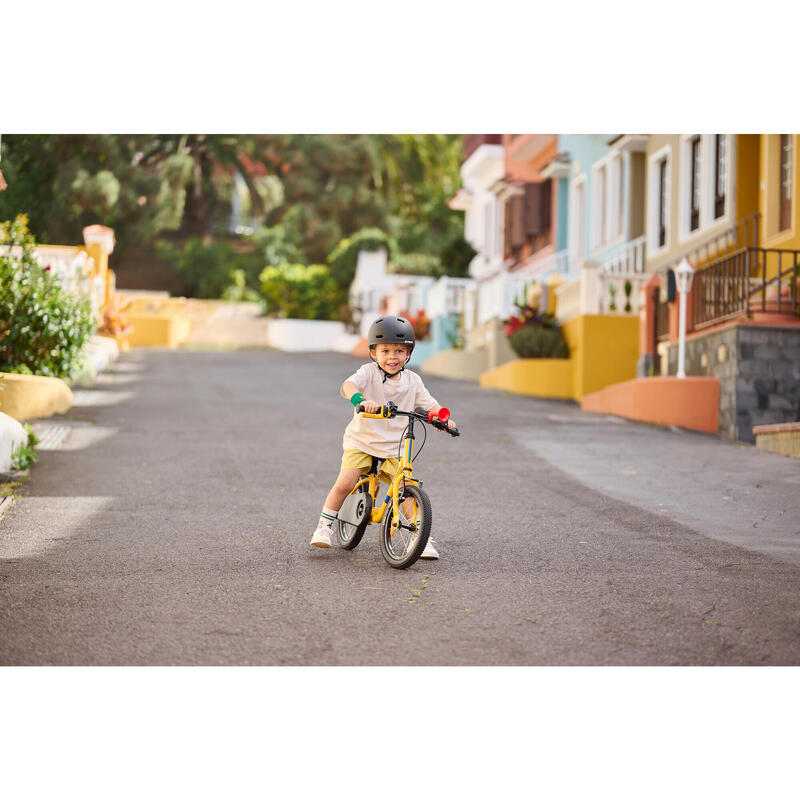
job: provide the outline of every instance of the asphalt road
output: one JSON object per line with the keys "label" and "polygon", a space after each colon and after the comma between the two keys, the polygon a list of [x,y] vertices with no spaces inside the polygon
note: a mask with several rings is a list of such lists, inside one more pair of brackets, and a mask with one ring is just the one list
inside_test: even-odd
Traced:
{"label": "asphalt road", "polygon": [[352,410],[338,395],[339,384],[361,363],[347,356],[251,350],[230,352],[138,351],[124,355],[90,390],[76,392],[76,407],[63,419],[49,421],[68,429],[58,449],[43,450],[22,495],[0,520],[0,664],[189,665],[683,665],[800,663],[800,462],[704,436],[583,414],[572,404],[507,395],[462,382],[425,378],[434,398],[450,408],[463,434],[458,440],[431,431],[416,469],[433,501],[433,530],[442,558],[397,572],[381,559],[374,525],[356,551],[312,549],[308,543],[340,462],[342,433]]}

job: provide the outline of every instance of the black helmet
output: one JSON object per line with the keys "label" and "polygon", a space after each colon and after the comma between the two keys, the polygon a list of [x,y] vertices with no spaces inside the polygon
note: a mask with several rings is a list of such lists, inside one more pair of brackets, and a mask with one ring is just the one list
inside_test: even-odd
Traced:
{"label": "black helmet", "polygon": [[371,325],[368,332],[368,348],[380,344],[386,344],[395,343],[409,345],[410,349],[409,353],[414,350],[415,340],[414,329],[409,321],[403,317],[397,316],[384,316],[375,320]]}

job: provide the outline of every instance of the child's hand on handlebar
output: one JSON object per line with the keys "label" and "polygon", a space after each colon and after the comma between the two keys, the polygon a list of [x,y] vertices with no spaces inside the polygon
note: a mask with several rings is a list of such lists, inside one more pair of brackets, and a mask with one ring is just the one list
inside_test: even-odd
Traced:
{"label": "child's hand on handlebar", "polygon": [[371,401],[363,400],[360,404],[363,408],[364,412],[369,413],[377,413],[381,410],[381,405]]}

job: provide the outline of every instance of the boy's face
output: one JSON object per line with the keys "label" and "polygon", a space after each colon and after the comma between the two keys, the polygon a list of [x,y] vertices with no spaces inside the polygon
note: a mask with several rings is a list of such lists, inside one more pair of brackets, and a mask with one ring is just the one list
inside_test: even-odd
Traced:
{"label": "boy's face", "polygon": [[401,369],[405,364],[408,358],[410,348],[406,345],[398,344],[375,345],[374,352],[375,357],[380,367],[385,371],[389,373],[395,373]]}

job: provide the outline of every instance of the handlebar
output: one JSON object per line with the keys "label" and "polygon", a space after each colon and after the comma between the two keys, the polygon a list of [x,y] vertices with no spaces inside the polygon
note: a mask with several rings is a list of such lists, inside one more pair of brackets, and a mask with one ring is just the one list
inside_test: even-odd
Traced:
{"label": "handlebar", "polygon": [[367,418],[382,419],[394,418],[399,415],[413,418],[431,425],[439,430],[443,430],[453,436],[461,436],[458,428],[450,428],[446,423],[449,418],[449,410],[442,408],[438,413],[438,417],[420,407],[414,411],[402,411],[398,409],[396,404],[390,401],[387,405],[381,406],[378,413],[366,413],[364,404],[359,404],[356,408],[356,412]]}

